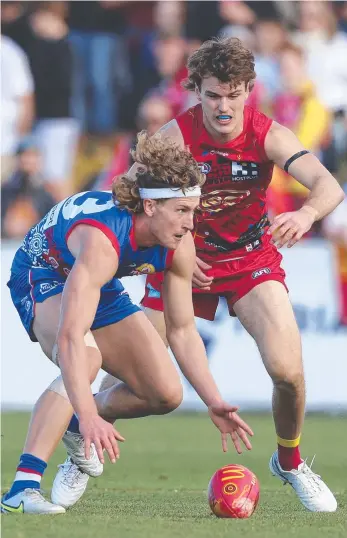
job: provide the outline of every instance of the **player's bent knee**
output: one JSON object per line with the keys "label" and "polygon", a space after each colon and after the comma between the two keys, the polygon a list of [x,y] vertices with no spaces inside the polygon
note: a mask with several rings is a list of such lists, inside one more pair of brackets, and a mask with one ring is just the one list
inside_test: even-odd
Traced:
{"label": "player's bent knee", "polygon": [[55,379],[47,389],[48,390],[54,392],[58,394],[68,401],[69,401],[69,398],[66,391],[63,380],[61,375]]}
{"label": "player's bent knee", "polygon": [[153,398],[151,398],[150,404],[153,410],[157,414],[166,414],[171,412],[179,407],[182,402],[183,398],[183,389],[181,384],[177,384],[169,389],[158,394]]}
{"label": "player's bent knee", "polygon": [[281,391],[291,393],[296,393],[302,391],[305,387],[305,383],[304,376],[302,371],[298,371],[296,372],[286,372],[282,374],[284,375],[274,377],[273,382],[276,388]]}
{"label": "player's bent knee", "polygon": [[106,374],[102,380],[99,388],[99,392],[102,392],[107,390],[111,387],[116,386],[122,382],[117,378],[109,374]]}

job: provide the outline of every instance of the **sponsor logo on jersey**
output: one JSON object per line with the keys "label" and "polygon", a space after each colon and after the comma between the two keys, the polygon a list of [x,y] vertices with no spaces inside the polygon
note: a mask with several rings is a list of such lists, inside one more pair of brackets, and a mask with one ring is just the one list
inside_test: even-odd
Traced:
{"label": "sponsor logo on jersey", "polygon": [[226,181],[240,182],[247,181],[251,181],[259,179],[260,172],[258,163],[247,161],[236,161],[225,158],[221,153],[214,161],[210,160],[203,163],[199,163],[200,170],[207,175],[208,183],[216,183],[214,184],[222,183]]}
{"label": "sponsor logo on jersey", "polygon": [[258,178],[259,174],[259,167],[257,163],[251,162],[240,162],[232,161],[232,181],[238,181],[253,180]]}
{"label": "sponsor logo on jersey", "polygon": [[266,268],[262,268],[253,272],[251,276],[252,276],[253,279],[255,279],[267,274],[269,274],[271,273],[271,269],[267,267]]}
{"label": "sponsor logo on jersey", "polygon": [[228,152],[224,152],[220,150],[219,150],[215,149],[217,150],[212,150],[211,149],[210,154],[214,154],[223,156],[224,157],[228,157]]}

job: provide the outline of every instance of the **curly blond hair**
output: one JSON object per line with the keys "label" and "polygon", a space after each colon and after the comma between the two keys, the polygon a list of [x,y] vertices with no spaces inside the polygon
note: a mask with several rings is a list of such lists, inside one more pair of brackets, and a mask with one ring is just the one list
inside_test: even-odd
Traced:
{"label": "curly blond hair", "polygon": [[158,133],[150,137],[146,131],[141,131],[137,137],[136,149],[130,151],[135,162],[144,165],[144,168],[139,167],[135,179],[126,174],[118,177],[114,180],[112,187],[112,191],[118,207],[125,208],[134,213],[139,213],[143,211],[143,204],[139,192],[139,188],[159,188],[165,186],[184,190],[189,187],[200,186],[205,182],[205,175],[201,173],[198,165],[189,151],[185,149],[181,149],[175,141]]}
{"label": "curly blond hair", "polygon": [[200,91],[203,78],[210,77],[215,77],[220,81],[224,83],[229,83],[234,87],[244,82],[246,86],[251,90],[254,85],[254,79],[256,78],[254,57],[251,51],[246,48],[238,38],[214,38],[203,43],[189,58],[187,63],[188,73],[188,78],[181,84],[188,90],[194,91],[197,87]]}

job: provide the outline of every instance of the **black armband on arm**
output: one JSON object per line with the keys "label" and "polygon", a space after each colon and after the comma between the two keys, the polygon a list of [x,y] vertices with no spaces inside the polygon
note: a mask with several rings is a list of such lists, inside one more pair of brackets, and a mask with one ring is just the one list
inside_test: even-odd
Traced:
{"label": "black armband on arm", "polygon": [[284,171],[288,173],[289,166],[296,160],[302,156],[306,154],[311,153],[307,150],[303,150],[299,152],[298,152],[291,157],[287,160],[284,166]]}

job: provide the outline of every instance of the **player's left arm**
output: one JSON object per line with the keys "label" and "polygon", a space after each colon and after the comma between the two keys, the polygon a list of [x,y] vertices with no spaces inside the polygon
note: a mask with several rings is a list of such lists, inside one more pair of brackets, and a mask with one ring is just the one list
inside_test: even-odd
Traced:
{"label": "player's left arm", "polygon": [[230,434],[237,451],[241,453],[240,438],[249,450],[251,446],[246,434],[253,435],[252,431],[249,427],[236,413],[237,407],[226,404],[223,400],[209,368],[205,348],[195,324],[192,297],[192,277],[195,264],[195,248],[192,236],[189,232],[175,252],[171,268],[165,272],[163,289],[164,311],[166,325],[167,337],[170,346],[179,366],[184,375],[194,388],[200,397],[208,407],[210,417],[214,423],[221,431],[223,451],[227,451],[227,435]]}
{"label": "player's left arm", "polygon": [[315,221],[319,220],[333,211],[338,204],[344,199],[344,192],[336,180],[322,164],[316,156],[310,153],[300,154],[306,150],[292,131],[274,121],[265,138],[265,151],[269,159],[286,171],[300,183],[311,191],[300,210],[281,214],[276,217],[268,232],[272,235],[279,248],[286,244],[290,247],[296,243],[311,227]]}

